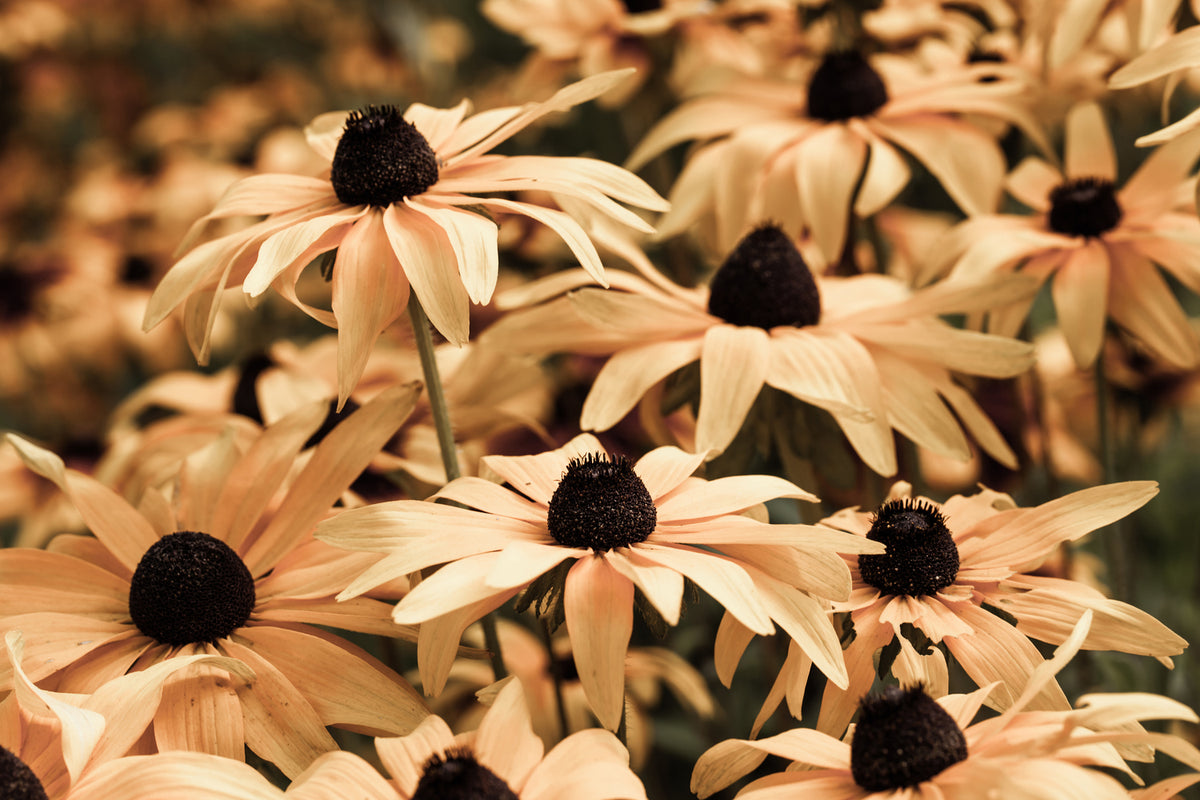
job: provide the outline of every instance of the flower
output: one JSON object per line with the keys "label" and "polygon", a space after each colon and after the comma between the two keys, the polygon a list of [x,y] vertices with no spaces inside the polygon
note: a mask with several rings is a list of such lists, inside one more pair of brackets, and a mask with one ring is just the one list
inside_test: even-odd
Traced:
{"label": "flower", "polygon": [[[1162,267],[1193,291],[1200,291],[1200,272],[1196,268],[1200,245],[1200,225],[1194,201],[1195,178],[1187,175],[1200,152],[1200,138],[1181,138],[1154,151],[1119,189],[1114,148],[1101,107],[1091,102],[1073,106],[1067,118],[1063,172],[1036,157],[1027,158],[1007,177],[1008,192],[1036,213],[1029,215],[986,215],[967,220],[948,233],[925,272],[925,279],[950,270],[952,277],[975,278],[995,272],[1021,271],[1043,282],[1050,280],[1055,309],[1078,367],[1092,366],[1104,339],[1106,319],[1110,319],[1152,353],[1184,369],[1200,363],[1200,342],[1174,294],[1155,266]],[[988,314],[988,330],[1012,336],[1027,316],[1032,298]]]}
{"label": "flower", "polygon": [[468,509],[434,502],[397,501],[348,510],[318,526],[317,538],[341,547],[387,555],[348,586],[339,597],[353,597],[374,586],[438,564],[445,564],[408,593],[395,608],[393,619],[402,624],[421,623],[417,660],[426,692],[439,693],[464,628],[527,588],[526,601],[554,625],[565,620],[579,677],[594,714],[609,730],[617,730],[623,707],[625,657],[632,629],[635,591],[639,589],[667,625],[679,623],[685,576],[712,596],[749,629],[767,636],[777,622],[835,683],[845,683],[837,638],[827,617],[828,598],[846,595],[844,563],[833,554],[845,546],[878,553],[876,543],[809,525],[770,525],[737,514],[774,497],[812,499],[811,495],[782,478],[758,475],[705,480],[689,477],[704,459],[671,447],[658,447],[633,464],[621,456],[609,457],[595,438],[584,433],[556,450],[532,456],[486,456],[483,463],[517,491],[469,476],[450,482],[433,497],[467,505]]}
{"label": "flower", "polygon": [[[957,495],[940,504],[923,497],[913,497],[908,483],[895,483],[880,510],[843,509],[819,523],[887,544],[885,555],[846,556],[855,582],[850,600],[835,607],[849,614],[855,635],[844,651],[851,684],[847,690],[829,686],[823,699],[818,728],[840,735],[854,711],[854,703],[868,691],[877,672],[872,660],[877,650],[896,642],[901,651],[896,663],[898,677],[932,686],[944,684],[945,661],[937,650],[920,659],[921,635],[934,644],[943,643],[970,678],[980,687],[999,682],[988,694],[998,708],[1009,707],[1043,660],[1031,639],[1061,645],[1079,619],[1089,610],[1096,619],[1082,645],[1085,649],[1110,650],[1157,657],[1167,665],[1188,643],[1147,613],[1073,580],[1037,575],[1037,568],[1061,546],[1126,516],[1158,494],[1156,482],[1134,481],[1088,488],[1033,507],[1018,507],[1009,496],[985,489],[970,497]],[[1054,710],[1066,707],[1066,697],[1052,680],[1028,700],[1031,709]]]}
{"label": "flower", "polygon": [[704,798],[754,769],[771,753],[793,761],[793,768],[761,778],[744,787],[736,797],[751,800],[791,796],[848,800],[937,797],[952,800],[989,797],[1090,798],[1129,798],[1128,789],[1096,767],[1132,773],[1113,747],[1151,744],[1194,768],[1200,763],[1200,752],[1178,737],[1147,732],[1135,723],[1150,719],[1196,720],[1194,712],[1169,698],[1139,693],[1083,696],[1078,708],[1052,712],[1023,710],[1077,651],[1087,633],[1091,612],[1086,613],[1053,658],[1032,674],[1020,698],[1002,715],[970,724],[994,687],[989,685],[967,695],[949,695],[935,701],[919,686],[907,688],[892,686],[862,701],[860,719],[847,743],[811,729],[796,729],[760,740],[727,740],[706,751],[696,763],[691,789]]}
{"label": "flower", "polygon": [[798,237],[804,227],[812,231],[825,263],[837,263],[847,240],[849,212],[866,217],[887,206],[910,181],[911,173],[900,151],[907,151],[930,172],[968,215],[990,212],[998,201],[1005,165],[996,139],[961,116],[978,115],[1017,124],[1040,146],[1044,140],[1024,103],[1027,83],[1014,68],[998,64],[946,65],[929,72],[903,57],[882,55],[868,59],[857,51],[833,50],[812,66],[803,85],[781,78],[729,77],[714,88],[711,82],[653,127],[631,155],[626,165],[635,170],[669,148],[691,139],[700,141],[671,189],[672,210],[659,221],[659,235],[668,236],[694,229],[711,238],[714,251],[725,252],[756,222],[771,217],[787,221],[788,232]]}
{"label": "flower", "polygon": [[496,26],[520,37],[537,51],[523,70],[527,76],[544,80],[547,73],[555,77],[568,70],[590,77],[617,68],[635,68],[636,78],[625,83],[619,90],[607,94],[600,102],[607,107],[618,107],[635,94],[654,69],[654,61],[646,40],[664,35],[691,17],[704,15],[707,10],[703,0],[484,0],[479,10]]}
{"label": "flower", "polygon": [[[897,471],[893,429],[936,451],[964,460],[970,453],[963,427],[998,461],[1015,467],[1012,451],[966,390],[952,380],[951,371],[1005,378],[1023,371],[1032,363],[1032,348],[1022,343],[953,328],[937,319],[936,314],[987,308],[1009,296],[1025,297],[1029,285],[994,281],[984,284],[947,283],[913,293],[897,280],[878,275],[823,279],[813,275],[796,247],[779,227],[765,226],[743,238],[705,288],[684,289],[646,267],[643,277],[613,273],[615,291],[579,290],[543,306],[512,313],[484,334],[486,345],[533,353],[564,351],[612,355],[595,380],[582,410],[581,428],[603,431],[619,422],[653,386],[688,364],[700,361],[700,401],[694,449],[714,457],[731,444],[765,385],[831,413],[860,457],[876,472],[889,476]],[[553,276],[546,284],[557,293],[582,284],[582,272]]]}
{"label": "flower", "polygon": [[[31,469],[56,483],[77,508],[95,538],[66,535],[55,538],[49,551],[18,548],[0,550],[0,582],[8,588],[0,599],[0,631],[24,631],[29,679],[64,692],[91,693],[119,676],[192,655],[224,656],[244,663],[256,677],[246,686],[234,686],[222,671],[210,669],[169,684],[154,709],[153,737],[160,750],[193,749],[241,758],[246,746],[293,777],[319,754],[337,747],[324,726],[337,725],[391,733],[411,731],[428,712],[411,686],[356,646],[316,626],[328,626],[387,636],[415,636],[389,621],[390,605],[365,596],[347,604],[335,602],[332,596],[375,558],[339,551],[311,538],[311,530],[411,410],[418,389],[411,387],[385,392],[346,419],[296,465],[299,450],[327,416],[325,403],[308,407],[267,428],[243,453],[229,435],[189,456],[180,469],[174,501],[148,486],[136,508],[94,479],[64,467],[60,458],[11,434],[7,437]],[[13,671],[0,665],[0,691],[13,687]]]}
{"label": "flower", "polygon": [[457,800],[464,798],[498,800],[552,800],[557,797],[584,800],[646,800],[644,787],[628,765],[628,754],[613,734],[597,729],[577,732],[548,752],[532,730],[519,681],[507,681],[493,693],[493,702],[476,730],[455,735],[440,717],[429,715],[411,735],[374,740],[380,763],[391,775],[390,781],[358,755],[340,751],[326,754],[293,781],[286,793],[243,764],[200,754],[183,754],[176,764],[148,759],[125,759],[125,775],[113,777],[122,800],[156,800],[155,783],[172,780],[181,767],[196,778],[196,788],[188,800],[227,800],[234,797],[250,800],[275,800],[295,796],[313,800],[341,800],[349,796],[388,800]]}
{"label": "flower", "polygon": [[[247,296],[256,298],[272,287],[315,319],[339,330],[339,399],[343,402],[356,384],[376,337],[406,309],[411,288],[437,330],[457,345],[468,340],[468,302],[488,303],[498,274],[497,229],[489,210],[525,214],[554,229],[598,282],[605,284],[601,262],[583,227],[565,212],[488,195],[534,188],[581,199],[590,212],[608,215],[635,229],[652,230],[641,218],[611,198],[653,210],[664,210],[667,204],[641,180],[614,165],[593,159],[495,155],[487,152],[541,117],[593,98],[623,81],[629,73],[616,70],[569,85],[544,102],[490,110],[468,117],[468,101],[448,110],[415,103],[404,112],[392,106],[323,114],[306,129],[310,145],[331,165],[327,176],[257,175],[235,182],[212,212],[194,225],[192,233],[198,235],[210,220],[240,215],[267,215],[264,220],[191,249],[165,276],[147,305],[144,328],[151,329],[182,304],[189,341],[201,362],[205,361],[219,293],[240,285]],[[332,287],[332,310],[316,308],[298,297],[294,286],[307,265],[334,250],[337,255],[323,267]]]}

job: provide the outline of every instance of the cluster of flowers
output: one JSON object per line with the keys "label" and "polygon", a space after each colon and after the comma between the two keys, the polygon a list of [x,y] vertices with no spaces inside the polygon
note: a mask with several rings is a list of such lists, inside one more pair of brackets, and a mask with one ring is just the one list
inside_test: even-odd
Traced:
{"label": "cluster of flowers", "polygon": [[[547,99],[491,108],[374,105],[320,115],[304,130],[313,174],[262,172],[237,179],[185,235],[178,259],[141,301],[147,332],[174,318],[201,365],[234,322],[228,296],[290,303],[337,336],[255,342],[256,354],[211,373],[165,372],[137,387],[112,414],[104,457],[84,471],[19,432],[5,435],[30,490],[48,498],[0,556],[0,794],[7,798],[322,798],[646,800],[654,707],[665,685],[693,717],[714,719],[720,706],[697,667],[668,647],[639,647],[640,625],[659,635],[692,627],[718,680],[729,688],[756,637],[778,637],[782,659],[748,731],[725,730],[694,762],[690,790],[703,799],[754,773],[739,798],[1169,798],[1200,782],[1200,751],[1179,732],[1200,719],[1185,703],[1143,692],[1067,694],[1057,677],[1081,649],[1154,657],[1169,668],[1188,642],[1150,614],[1087,581],[1079,542],[1152,502],[1155,481],[1113,481],[1112,460],[1004,425],[986,388],[1048,364],[1031,339],[1047,294],[1071,373],[1095,371],[1098,425],[1108,425],[1109,361],[1140,361],[1185,380],[1200,367],[1200,339],[1179,298],[1200,290],[1200,220],[1195,209],[1200,113],[1143,137],[1151,151],[1122,183],[1111,128],[1116,92],[1198,65],[1194,28],[1176,32],[1174,2],[944,3],[933,0],[484,0],[484,14],[534,47],[516,90]],[[625,168],[597,158],[497,152],[591,100],[636,129]],[[1028,505],[983,485],[941,501],[928,497],[947,461],[1027,471],[1035,448],[1057,477],[1090,484]],[[4,266],[15,288],[0,310],[14,319],[41,287],[30,272]],[[1175,773],[1150,784],[1130,764],[1170,755]],[[721,620],[691,619],[701,592],[720,606]],[[629,171],[660,169],[663,194]],[[502,268],[509,260],[537,265],[538,279]],[[783,706],[791,729],[767,736]],[[769,754],[790,762],[783,772],[761,768]],[[330,728],[375,737],[371,749]]]}

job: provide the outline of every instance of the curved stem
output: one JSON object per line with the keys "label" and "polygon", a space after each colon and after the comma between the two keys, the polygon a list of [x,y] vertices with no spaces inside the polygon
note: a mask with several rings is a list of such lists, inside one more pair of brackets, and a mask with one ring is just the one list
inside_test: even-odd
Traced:
{"label": "curved stem", "polygon": [[[408,308],[429,402],[447,482],[452,481],[461,476],[453,430],[443,384],[440,377],[429,321],[417,297],[414,293],[409,299]],[[507,676],[494,616],[491,612],[480,620],[496,681]]]}

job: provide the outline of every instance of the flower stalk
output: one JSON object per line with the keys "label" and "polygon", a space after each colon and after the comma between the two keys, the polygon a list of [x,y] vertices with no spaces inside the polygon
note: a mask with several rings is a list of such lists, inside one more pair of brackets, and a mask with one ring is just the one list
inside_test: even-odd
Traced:
{"label": "flower stalk", "polygon": [[[453,430],[443,385],[437,365],[430,322],[415,293],[409,298],[408,308],[427,393],[447,482],[453,481],[461,476]],[[489,614],[480,619],[495,679],[500,680],[507,676],[494,616]]]}

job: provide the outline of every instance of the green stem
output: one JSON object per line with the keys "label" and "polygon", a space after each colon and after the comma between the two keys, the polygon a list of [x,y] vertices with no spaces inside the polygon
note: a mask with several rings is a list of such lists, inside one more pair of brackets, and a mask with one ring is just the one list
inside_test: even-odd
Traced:
{"label": "green stem", "polygon": [[454,437],[444,390],[436,360],[436,355],[429,321],[417,297],[413,295],[409,298],[408,308],[425,382],[425,386],[433,418],[447,482],[451,481],[461,476]]}
{"label": "green stem", "polygon": [[543,618],[539,625],[547,652],[549,661],[549,668],[553,679],[557,709],[558,720],[560,727],[560,738],[566,738],[570,732],[564,700],[562,668],[554,652],[552,636],[547,621]]}
{"label": "green stem", "polygon": [[[1106,375],[1104,356],[1102,352],[1097,358],[1094,367],[1097,423],[1103,484],[1116,483],[1116,446],[1109,397],[1109,388]],[[1129,579],[1129,563],[1126,559],[1129,551],[1124,524],[1119,520],[1113,523],[1106,539],[1106,555],[1112,575],[1113,589],[1117,599],[1131,602]]]}
{"label": "green stem", "polygon": [[[409,299],[408,308],[425,383],[425,387],[434,423],[447,482],[452,481],[461,476],[454,436],[444,389],[437,364],[430,323],[417,297],[414,293]],[[480,620],[496,681],[507,676],[495,620],[494,614],[487,614]]]}

